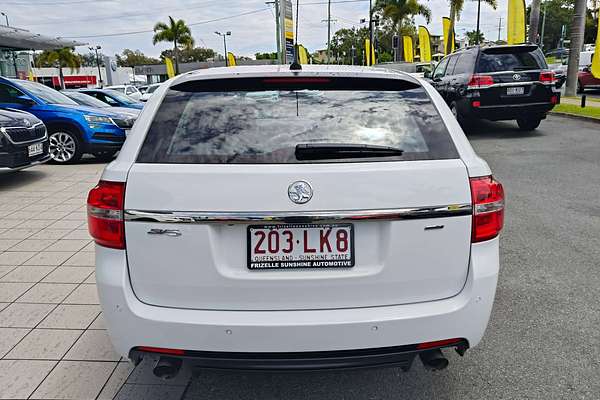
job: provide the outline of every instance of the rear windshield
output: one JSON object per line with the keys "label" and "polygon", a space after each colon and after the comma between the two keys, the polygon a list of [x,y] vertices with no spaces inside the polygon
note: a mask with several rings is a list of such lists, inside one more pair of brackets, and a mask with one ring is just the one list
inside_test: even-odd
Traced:
{"label": "rear windshield", "polygon": [[196,81],[171,88],[164,99],[152,123],[137,160],[141,163],[257,164],[304,163],[309,161],[296,159],[296,147],[304,145],[353,145],[386,146],[402,150],[402,155],[394,155],[314,160],[309,162],[361,162],[444,159],[459,158],[449,134],[437,110],[422,87],[402,80],[299,78],[273,78],[269,79],[241,79]]}
{"label": "rear windshield", "polygon": [[478,73],[484,73],[524,70],[536,70],[546,68],[546,63],[542,52],[537,47],[534,49],[527,47],[523,48],[497,48],[487,49],[481,52],[478,63]]}

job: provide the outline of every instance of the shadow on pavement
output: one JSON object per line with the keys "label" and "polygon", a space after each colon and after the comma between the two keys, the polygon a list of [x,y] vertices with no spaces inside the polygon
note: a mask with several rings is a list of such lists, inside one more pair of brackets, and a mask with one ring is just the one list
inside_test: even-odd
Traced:
{"label": "shadow on pavement", "polygon": [[46,172],[38,169],[39,170],[25,170],[0,174],[0,192],[12,190],[19,190],[19,188],[27,186],[44,179],[50,175]]}
{"label": "shadow on pavement", "polygon": [[434,372],[426,371],[416,358],[410,371],[405,373],[398,368],[383,368],[352,370],[297,372],[228,371],[210,370],[191,370],[184,365],[178,376],[171,380],[162,380],[152,375],[152,369],[157,361],[156,357],[147,357],[134,369],[114,399],[119,400],[127,400],[142,399],[146,400],[161,399],[169,400],[182,399],[220,400],[255,399],[261,400],[274,399],[283,399],[287,400],[302,399],[320,400],[353,399],[362,400],[371,399],[410,400],[438,398],[449,387],[455,386],[456,378],[456,371],[449,370]]}
{"label": "shadow on pavement", "polygon": [[511,121],[501,122],[483,121],[479,121],[471,127],[465,129],[465,134],[470,141],[477,140],[504,139],[508,138],[513,139],[526,139],[545,136],[543,132],[545,120],[543,121],[538,129],[530,132],[521,131],[515,122]]}

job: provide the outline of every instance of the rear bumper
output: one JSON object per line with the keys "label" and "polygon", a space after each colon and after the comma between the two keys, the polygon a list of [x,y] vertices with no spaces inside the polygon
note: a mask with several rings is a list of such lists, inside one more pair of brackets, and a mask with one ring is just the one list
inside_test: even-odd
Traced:
{"label": "rear bumper", "polygon": [[[48,139],[29,143],[25,145],[8,145],[6,151],[0,151],[0,173],[5,172],[16,171],[32,167],[46,162],[50,160]],[[37,156],[29,157],[27,147],[31,145],[39,143],[43,143],[43,152]]]}
{"label": "rear bumper", "polygon": [[487,326],[495,294],[499,267],[498,238],[490,241],[473,245],[467,283],[459,295],[445,300],[394,306],[323,310],[277,311],[225,311],[178,309],[150,306],[139,301],[133,292],[130,284],[125,251],[96,247],[96,276],[100,299],[111,339],[117,351],[125,357],[137,355],[135,348],[145,346],[192,351],[193,358],[200,362],[221,363],[223,359],[242,368],[256,368],[256,360],[261,360],[258,365],[268,364],[277,368],[293,365],[305,366],[314,362],[315,354],[326,352],[325,357],[319,356],[318,364],[341,366],[334,352],[351,351],[340,356],[349,359],[349,366],[398,364],[414,356],[414,349],[404,346],[453,338],[463,338],[470,348],[479,343]]}
{"label": "rear bumper", "polygon": [[135,361],[140,360],[147,356],[153,357],[160,356],[182,359],[189,366],[193,368],[228,369],[263,370],[302,370],[367,368],[395,366],[408,370],[416,356],[420,353],[434,349],[454,347],[462,354],[469,348],[468,341],[458,338],[451,343],[433,346],[423,349],[416,345],[410,345],[382,348],[317,352],[273,353],[247,353],[189,351],[182,355],[165,354],[161,349],[154,349],[134,348],[128,356]]}
{"label": "rear bumper", "polygon": [[479,107],[473,107],[471,102],[476,99],[470,99],[465,101],[461,110],[463,115],[479,119],[485,119],[494,121],[507,120],[515,120],[522,117],[535,116],[544,116],[556,106],[549,102],[538,102],[519,104],[489,105],[483,105]]}

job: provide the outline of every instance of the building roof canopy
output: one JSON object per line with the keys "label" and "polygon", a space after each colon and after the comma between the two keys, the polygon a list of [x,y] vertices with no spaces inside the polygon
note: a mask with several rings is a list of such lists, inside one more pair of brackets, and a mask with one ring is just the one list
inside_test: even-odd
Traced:
{"label": "building roof canopy", "polygon": [[28,30],[0,25],[0,48],[6,48],[14,50],[48,50],[85,45],[85,43],[59,38],[52,38],[52,37],[34,33]]}

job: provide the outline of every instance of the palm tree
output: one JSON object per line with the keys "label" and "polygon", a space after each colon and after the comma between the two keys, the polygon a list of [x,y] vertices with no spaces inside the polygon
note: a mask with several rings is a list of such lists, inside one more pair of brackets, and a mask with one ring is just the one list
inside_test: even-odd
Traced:
{"label": "palm tree", "polygon": [[533,0],[531,5],[530,18],[528,39],[530,43],[538,43],[538,31],[540,15],[541,0]]}
{"label": "palm tree", "polygon": [[[392,25],[392,30],[397,32],[399,37],[402,37],[402,30],[406,23],[412,23],[412,17],[419,15],[425,17],[428,24],[431,19],[431,10],[426,6],[418,2],[418,0],[376,0],[375,9],[381,12],[384,18],[390,21]],[[400,54],[402,49],[399,49]]]}
{"label": "palm tree", "polygon": [[[455,22],[460,20],[460,15],[464,7],[464,0],[449,0],[450,4],[450,32],[454,32]],[[497,0],[480,0],[484,3],[490,5],[493,9],[497,9]]]}
{"label": "palm tree", "polygon": [[408,22],[413,16],[418,15],[424,16],[429,24],[431,17],[431,10],[426,6],[418,2],[418,0],[377,0],[375,7],[376,10],[380,10],[385,18],[391,21],[393,29],[399,33],[405,22]]}
{"label": "palm tree", "polygon": [[63,67],[68,67],[71,71],[78,70],[81,66],[81,57],[74,53],[74,48],[67,47],[62,49],[46,51],[40,56],[44,63],[48,65],[57,65],[59,72],[59,77],[61,89],[65,88],[63,71],[62,70]]}
{"label": "palm tree", "polygon": [[189,48],[192,48],[194,44],[190,29],[183,20],[174,20],[170,15],[168,23],[158,22],[154,27],[154,31],[153,44],[155,45],[160,42],[173,42],[173,53],[175,61],[175,71],[177,75],[179,72],[179,45]]}
{"label": "palm tree", "polygon": [[578,80],[580,53],[583,47],[585,30],[585,24],[587,9],[587,0],[575,0],[575,7],[570,32],[570,40],[571,38],[567,75],[567,85],[565,91],[565,96],[572,97],[576,95]]}
{"label": "palm tree", "polygon": [[[449,0],[450,4],[450,19],[453,25],[456,21],[460,20],[460,15],[464,7],[465,0]],[[493,9],[497,9],[497,0],[482,0],[483,3],[490,5]]]}

